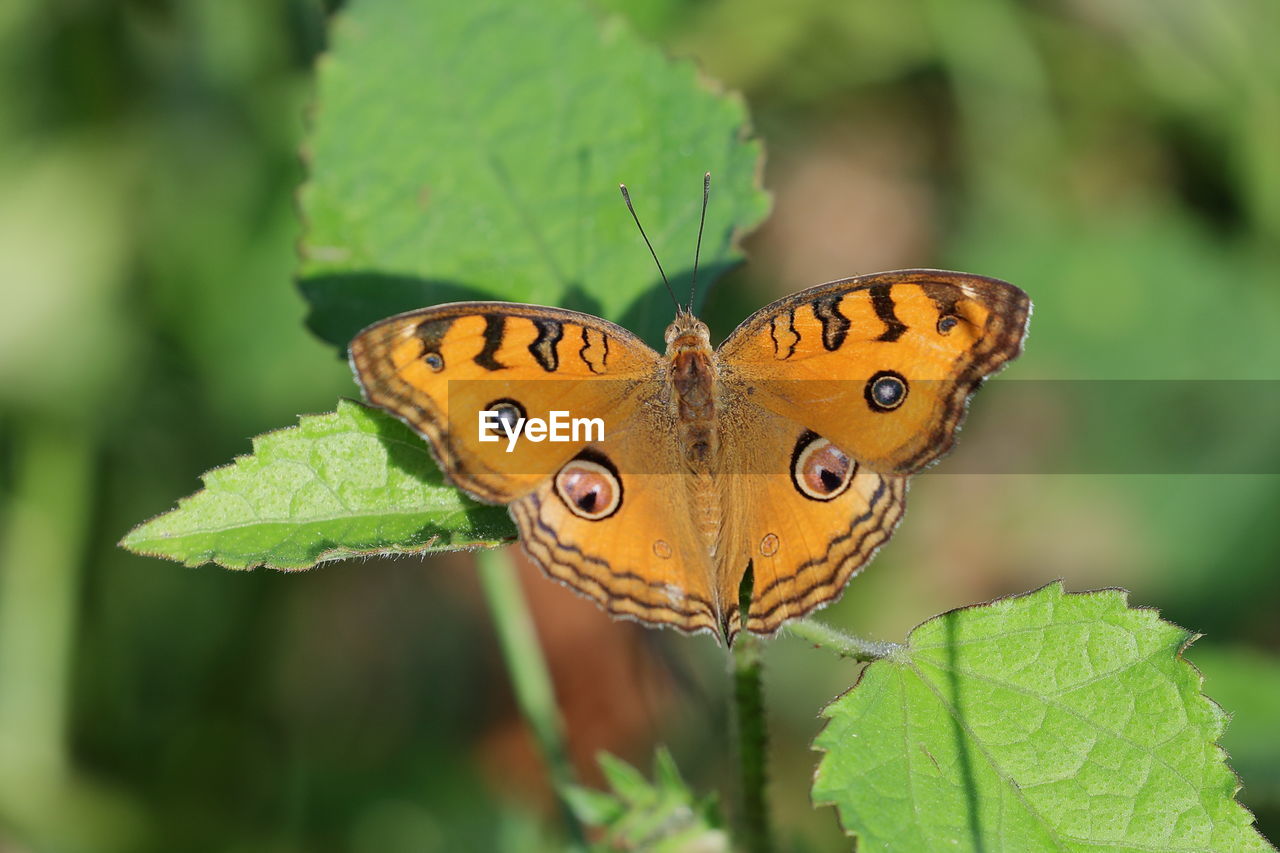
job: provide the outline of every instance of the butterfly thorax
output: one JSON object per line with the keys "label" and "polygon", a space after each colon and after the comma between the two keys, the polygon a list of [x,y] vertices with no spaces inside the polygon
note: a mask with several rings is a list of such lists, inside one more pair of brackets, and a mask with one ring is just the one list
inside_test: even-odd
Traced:
{"label": "butterfly thorax", "polygon": [[667,330],[667,357],[674,404],[679,426],[681,447],[687,464],[693,469],[704,469],[713,457],[717,444],[716,430],[715,371],[707,326],[690,314],[681,312]]}

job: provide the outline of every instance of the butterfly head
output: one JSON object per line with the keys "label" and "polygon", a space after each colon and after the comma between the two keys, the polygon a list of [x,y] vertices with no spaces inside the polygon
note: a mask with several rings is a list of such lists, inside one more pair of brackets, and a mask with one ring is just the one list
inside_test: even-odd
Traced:
{"label": "butterfly head", "polygon": [[667,356],[672,357],[682,352],[695,351],[709,352],[711,348],[708,326],[682,307],[677,313],[675,319],[668,327],[664,336],[667,347]]}

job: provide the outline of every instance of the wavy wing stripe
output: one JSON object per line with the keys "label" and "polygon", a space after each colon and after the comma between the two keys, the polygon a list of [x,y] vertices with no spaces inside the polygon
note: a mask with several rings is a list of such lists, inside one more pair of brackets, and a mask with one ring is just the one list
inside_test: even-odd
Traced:
{"label": "wavy wing stripe", "polygon": [[799,565],[786,577],[777,577],[766,586],[755,591],[753,597],[756,602],[762,602],[776,589],[784,584],[793,584],[797,577],[816,568],[820,568],[830,562],[832,552],[837,545],[841,545],[857,533],[867,522],[872,521],[883,508],[885,500],[892,495],[891,479],[879,477],[879,484],[868,501],[867,509],[852,520],[846,531],[828,542],[826,550],[822,556],[809,559]]}
{"label": "wavy wing stripe", "polygon": [[[1031,302],[1019,291],[1019,298],[1010,298],[1008,320],[1000,311],[992,310],[988,318],[987,327],[979,345],[973,350],[973,358],[966,368],[953,376],[956,386],[946,400],[942,423],[932,431],[934,440],[922,446],[920,450],[899,466],[899,470],[908,471],[917,470],[949,452],[954,443],[957,426],[964,417],[971,397],[985,379],[997,372],[1008,362],[1021,353],[1021,345],[1030,316]],[[936,303],[939,299],[935,290],[930,296]]]}
{"label": "wavy wing stripe", "polygon": [[[686,592],[686,599],[700,605],[694,609],[678,608],[670,604],[648,601],[618,588],[618,582],[640,584],[647,587],[665,591],[665,584],[649,581],[629,572],[617,573],[606,561],[583,553],[580,549],[560,541],[537,514],[542,502],[535,494],[528,496],[535,508],[526,505],[524,500],[513,503],[508,508],[521,533],[521,540],[528,554],[548,576],[595,600],[610,613],[647,622],[668,624],[690,633],[702,630],[717,631],[710,602]],[[594,563],[604,569],[604,576],[588,571],[585,566]]]}
{"label": "wavy wing stripe", "polygon": [[[838,597],[853,574],[867,564],[881,546],[889,539],[905,511],[906,478],[885,478],[866,512],[857,517],[848,530],[830,541],[823,556],[803,563],[795,573],[784,578],[777,578],[752,600],[752,608],[748,616],[748,629],[755,633],[772,634],[787,620],[803,616],[817,607]],[[801,586],[803,574],[819,572],[817,581],[784,598],[772,594],[784,583],[794,584],[793,588]]]}
{"label": "wavy wing stripe", "polygon": [[[438,439],[443,433],[441,414],[427,395],[423,395],[395,372],[380,370],[378,366],[390,363],[391,344],[385,339],[366,340],[357,338],[352,344],[350,350],[350,361],[356,375],[360,380],[368,402],[389,411],[419,433]],[[425,344],[425,352],[437,352]]]}
{"label": "wavy wing stripe", "polygon": [[[617,571],[607,560],[587,554],[575,545],[565,543],[558,538],[554,529],[541,519],[542,498],[535,492],[528,496],[528,500],[535,504],[537,511],[531,517],[538,532],[554,540],[561,549],[577,555],[583,561],[601,566],[604,570],[606,579],[624,582],[632,582],[656,589],[665,590],[669,587],[663,582],[646,580],[642,575],[628,571]],[[703,597],[690,593],[685,593],[684,597],[709,609],[711,608],[711,602]]]}
{"label": "wavy wing stripe", "polygon": [[483,335],[483,346],[480,352],[473,357],[473,362],[487,371],[507,370],[508,366],[496,360],[496,355],[504,344],[507,336],[506,327],[507,317],[501,314],[483,314],[485,324]]}
{"label": "wavy wing stripe", "polygon": [[[770,322],[770,335],[773,346],[775,358],[782,360],[788,359],[793,355],[801,337],[795,328],[795,311],[794,307],[784,313],[788,323],[784,330],[779,325],[784,316],[781,312],[773,317]],[[785,345],[786,351],[781,351]]]}
{"label": "wavy wing stripe", "polygon": [[[880,549],[890,538],[905,513],[905,482],[896,490],[896,495],[887,507],[878,525],[865,533],[855,549],[841,561],[831,580],[814,588],[798,600],[787,600],[791,612],[785,618],[804,615],[823,604],[839,597],[854,574],[866,566]],[[779,616],[771,630],[775,630],[784,619]]]}
{"label": "wavy wing stripe", "polygon": [[843,346],[852,323],[840,310],[840,305],[843,299],[841,295],[821,297],[813,301],[812,307],[815,317],[822,323],[822,341],[824,348],[828,351],[837,351]]}
{"label": "wavy wing stripe", "polygon": [[[429,400],[423,396],[413,397],[389,383],[385,383],[376,392],[367,394],[370,403],[390,411],[417,431],[434,439],[440,439],[446,432],[439,414],[428,408]],[[424,406],[421,401],[428,402]]]}
{"label": "wavy wing stripe", "polygon": [[534,319],[533,322],[538,331],[537,339],[528,346],[528,350],[545,372],[551,373],[559,370],[559,357],[558,346],[564,335],[563,323],[553,319]]}
{"label": "wavy wing stripe", "polygon": [[[591,329],[584,324],[581,328],[582,347],[578,350],[578,357],[581,362],[586,365],[592,374],[601,375],[607,372],[607,367],[609,352],[609,333]],[[591,334],[594,330],[599,341],[592,341]]]}
{"label": "wavy wing stripe", "polygon": [[908,326],[899,320],[895,311],[896,304],[891,294],[892,286],[887,284],[879,284],[869,288],[874,312],[879,320],[885,325],[885,329],[875,340],[883,342],[896,342],[908,330]]}

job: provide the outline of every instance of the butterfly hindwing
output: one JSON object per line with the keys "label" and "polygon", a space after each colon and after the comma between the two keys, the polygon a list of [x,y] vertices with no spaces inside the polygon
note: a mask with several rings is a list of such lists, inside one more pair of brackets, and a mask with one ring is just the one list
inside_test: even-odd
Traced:
{"label": "butterfly hindwing", "polygon": [[[742,403],[746,417],[726,423],[722,485],[723,512],[720,572],[722,595],[735,594],[748,568],[752,574],[752,593],[746,628],[755,633],[772,634],[787,620],[802,616],[840,596],[848,579],[867,563],[892,534],[905,510],[907,477],[881,474],[861,464],[819,434],[747,401]],[[741,627],[740,615],[734,614],[729,633]]]}
{"label": "butterfly hindwing", "polygon": [[699,529],[696,502],[705,498],[679,465],[675,419],[661,389],[658,398],[642,402],[625,428],[580,450],[558,473],[509,506],[527,551],[549,576],[596,600],[609,614],[689,631],[718,631],[723,607],[713,581],[713,569],[705,538]]}

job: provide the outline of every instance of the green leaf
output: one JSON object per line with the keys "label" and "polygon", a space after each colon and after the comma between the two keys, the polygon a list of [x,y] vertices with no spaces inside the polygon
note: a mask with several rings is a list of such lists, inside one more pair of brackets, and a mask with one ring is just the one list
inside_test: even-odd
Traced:
{"label": "green leaf", "polygon": [[682,299],[693,259],[704,171],[714,175],[699,280],[704,286],[739,257],[731,236],[756,225],[767,212],[768,197],[759,187],[760,145],[746,138],[747,114],[740,99],[714,91],[690,62],[673,62],[632,34],[618,17],[600,19],[578,0],[443,2],[434,0],[364,0],[335,17],[331,52],[319,65],[317,105],[308,150],[311,178],[300,194],[305,223],[300,286],[313,307],[309,323],[323,338],[343,348],[362,325],[401,311],[458,299],[497,298],[584,310],[622,323],[652,341],[658,339],[674,310],[618,192],[618,183],[628,183],[639,214]]}
{"label": "green leaf", "polygon": [[388,414],[345,400],[334,413],[301,417],[299,425],[255,438],[253,454],[204,475],[205,489],[179,502],[178,507],[133,529],[120,544],[136,553],[169,558],[192,566],[208,562],[239,569],[261,566],[283,569],[305,568],[321,561],[361,555],[418,553],[497,545],[515,538],[514,528],[504,508],[476,504],[445,483],[423,440]]}
{"label": "green leaf", "polygon": [[[311,178],[300,194],[305,223],[300,285],[312,305],[311,326],[342,349],[359,327],[399,311],[462,298],[481,297],[543,302],[598,313],[656,339],[674,312],[615,187],[626,180],[678,288],[692,260],[704,170],[716,175],[703,246],[700,282],[705,284],[738,258],[732,235],[755,225],[767,211],[768,197],[758,186],[760,146],[746,138],[746,110],[739,99],[711,91],[690,62],[674,63],[630,34],[617,18],[601,21],[575,0],[530,4],[506,0],[451,5],[430,0],[364,0],[336,17],[330,53],[320,64],[314,128],[307,144]],[[504,510],[479,506],[444,485],[422,442],[388,417],[344,405],[334,416],[304,419],[300,428],[263,438],[253,456],[208,475],[208,489],[128,534],[122,545],[139,552],[195,563],[296,568],[349,555],[430,551],[496,544],[515,536]]]}
{"label": "green leaf", "polygon": [[565,801],[579,821],[588,826],[599,827],[608,825],[620,819],[626,813],[626,806],[616,797],[607,793],[575,785],[565,787],[563,793]]}
{"label": "green leaf", "polygon": [[1276,723],[1280,718],[1280,662],[1274,657],[1249,648],[1197,644],[1188,656],[1203,674],[1215,699],[1232,712],[1232,719],[1221,742],[1245,785],[1241,797],[1252,805],[1273,808],[1280,804],[1280,739],[1276,732]]}
{"label": "green leaf", "polygon": [[1056,583],[1032,593],[946,613],[915,628],[902,651],[867,666],[857,685],[824,710],[829,722],[814,743],[823,752],[812,789],[815,803],[835,805],[844,828],[868,850],[1169,851],[1263,851],[1273,849],[1253,827],[1251,814],[1233,799],[1239,785],[1217,744],[1227,715],[1201,693],[1201,676],[1180,657],[1192,636],[1148,610],[1128,608],[1123,592],[1112,590],[1069,595]]}
{"label": "green leaf", "polygon": [[634,805],[650,805],[657,797],[657,789],[648,782],[640,771],[624,761],[608,753],[601,752],[597,759],[606,781],[623,802]]}
{"label": "green leaf", "polygon": [[728,853],[729,844],[713,797],[698,799],[683,781],[669,752],[661,746],[655,756],[655,780],[651,785],[637,769],[611,755],[601,752],[598,761],[613,791],[608,793],[572,785],[564,791],[565,799],[583,825],[604,829],[604,835],[600,850],[642,850],[654,853]]}

